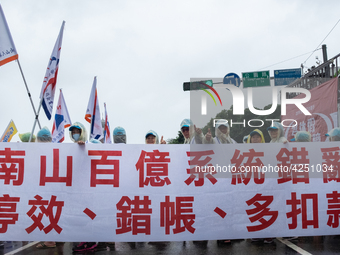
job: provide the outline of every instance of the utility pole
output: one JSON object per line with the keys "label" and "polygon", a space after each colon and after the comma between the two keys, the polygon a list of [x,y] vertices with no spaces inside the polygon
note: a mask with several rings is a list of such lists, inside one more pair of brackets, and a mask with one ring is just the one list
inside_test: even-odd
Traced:
{"label": "utility pole", "polygon": [[[323,44],[322,47],[323,59],[323,63],[326,63],[328,61],[327,52],[327,48],[325,44]],[[330,78],[330,68],[328,64],[325,68],[325,78]]]}

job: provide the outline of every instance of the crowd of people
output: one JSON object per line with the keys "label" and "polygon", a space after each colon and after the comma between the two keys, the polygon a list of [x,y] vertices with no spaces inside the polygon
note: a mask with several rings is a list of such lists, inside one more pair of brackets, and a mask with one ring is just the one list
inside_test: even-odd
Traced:
{"label": "crowd of people", "polygon": [[[204,135],[201,129],[196,127],[190,119],[184,119],[180,125],[180,130],[184,138],[184,144],[236,144],[237,142],[230,137],[230,128],[228,122],[222,119],[216,121],[215,126],[215,136],[212,135],[210,127],[205,135]],[[95,143],[102,143],[102,141],[94,139],[87,140],[87,132],[84,125],[76,121],[69,129],[69,132],[71,141],[80,144],[84,144],[88,142]],[[287,143],[288,141],[284,134],[284,127],[278,122],[274,122],[267,130],[271,139],[269,143]],[[255,129],[248,135],[244,136],[243,143],[265,143],[263,132],[259,129]],[[162,135],[160,140],[158,134],[153,130],[149,130],[145,136],[145,144],[167,144],[163,137]],[[114,143],[127,143],[126,132],[123,127],[117,126],[113,132],[113,139]],[[289,140],[292,142],[311,142],[311,134],[307,131],[297,131],[293,139]],[[329,141],[340,141],[340,128],[334,128],[324,135],[329,136]],[[31,141],[32,142],[38,142],[42,135],[51,137],[51,133],[46,126],[38,132],[37,136],[33,135]],[[19,134],[19,137],[22,142],[28,142],[30,138],[30,133],[25,133],[23,134]]]}
{"label": "crowd of people", "polygon": [[[190,119],[184,119],[180,125],[180,130],[184,138],[184,144],[236,144],[236,141],[230,137],[230,128],[226,120],[217,120],[215,127],[215,134],[214,138],[209,128],[205,136],[201,129],[196,127]],[[76,121],[72,126],[69,127],[69,133],[71,141],[80,145],[83,145],[88,142],[93,143],[101,143],[101,141],[94,139],[87,140],[88,135],[84,125]],[[284,127],[278,122],[274,122],[267,130],[271,139],[269,143],[287,143],[288,141],[284,136]],[[74,252],[93,251],[99,246],[107,246],[115,243],[82,242],[74,247]],[[251,133],[243,138],[243,143],[265,143],[263,132],[259,129],[254,129]],[[51,133],[47,127],[43,127],[37,134],[37,136],[32,136],[32,142],[39,142],[48,143],[52,142],[52,137]],[[158,134],[153,130],[149,130],[145,136],[145,144],[167,144],[162,135],[160,141]],[[113,139],[114,143],[126,143],[127,142],[125,129],[119,126],[113,130]],[[295,137],[289,141],[293,142],[311,142],[311,134],[306,131],[299,131],[295,133]],[[340,128],[334,128],[325,135],[329,137],[329,141],[340,141]],[[40,248],[52,248],[56,247],[56,242],[50,241],[48,242],[41,242],[35,247]],[[30,137],[30,133],[19,134],[19,136],[22,142],[28,142]],[[273,238],[260,239],[254,238],[251,240],[255,242],[262,241],[265,243],[271,243]],[[230,240],[218,240],[219,243],[230,243]]]}

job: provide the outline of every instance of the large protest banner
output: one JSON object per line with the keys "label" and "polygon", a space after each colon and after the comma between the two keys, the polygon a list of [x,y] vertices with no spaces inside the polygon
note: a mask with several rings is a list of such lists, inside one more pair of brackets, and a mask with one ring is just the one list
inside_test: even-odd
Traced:
{"label": "large protest banner", "polygon": [[[285,129],[285,137],[292,139],[297,131],[307,131],[311,133],[312,141],[318,142],[327,140],[325,134],[332,129],[338,126],[337,112],[338,112],[337,100],[338,96],[338,78],[334,78],[310,90],[311,98],[308,102],[302,105],[313,115],[305,115],[293,104],[287,105],[287,114],[281,118],[284,119],[291,119],[296,121],[289,124],[289,121],[284,122],[286,126],[293,126]],[[300,94],[293,99],[303,98],[305,94]]]}
{"label": "large protest banner", "polygon": [[322,143],[252,144],[217,145],[131,145],[87,144],[82,146],[77,144],[8,143],[0,143],[0,240],[105,241],[162,241],[207,240],[260,237],[333,235],[340,234],[339,224],[340,204],[339,182],[340,142]]}

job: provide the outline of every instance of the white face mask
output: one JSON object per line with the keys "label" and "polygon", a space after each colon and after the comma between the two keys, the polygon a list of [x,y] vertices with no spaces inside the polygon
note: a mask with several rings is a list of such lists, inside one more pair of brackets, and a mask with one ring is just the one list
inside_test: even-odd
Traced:
{"label": "white face mask", "polygon": [[79,141],[78,140],[80,136],[80,134],[73,134],[72,136],[75,141]]}

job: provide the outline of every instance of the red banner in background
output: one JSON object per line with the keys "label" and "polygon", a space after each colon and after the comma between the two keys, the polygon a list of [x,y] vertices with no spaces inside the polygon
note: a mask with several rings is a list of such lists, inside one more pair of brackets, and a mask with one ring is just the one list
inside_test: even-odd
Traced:
{"label": "red banner in background", "polygon": [[[287,105],[287,113],[285,116],[281,116],[281,120],[288,119],[297,120],[297,125],[294,127],[285,128],[285,136],[288,140],[292,139],[297,131],[307,131],[311,133],[313,143],[314,142],[323,141],[327,140],[325,134],[332,129],[337,126],[337,94],[338,78],[334,78],[310,90],[311,94],[311,98],[308,102],[303,104],[304,106],[312,115],[305,115],[293,104]],[[303,93],[295,97],[295,99],[306,97]],[[284,125],[289,126],[287,120]],[[293,121],[290,125],[294,125]]]}

